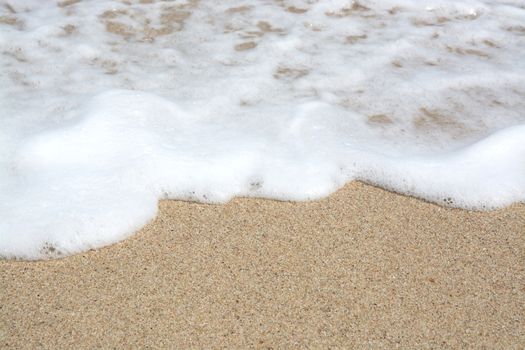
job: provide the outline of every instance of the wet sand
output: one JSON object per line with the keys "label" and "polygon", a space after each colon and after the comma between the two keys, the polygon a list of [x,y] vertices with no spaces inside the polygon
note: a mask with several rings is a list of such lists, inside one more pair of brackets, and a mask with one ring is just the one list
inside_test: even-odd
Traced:
{"label": "wet sand", "polygon": [[236,199],[225,205],[209,205],[172,201],[161,201],[159,216],[130,239],[106,248],[58,260],[39,262],[0,261],[0,347],[5,348],[181,347],[232,348],[360,347],[373,348],[525,348],[525,205],[516,205],[502,210],[484,213],[445,208],[358,183],[352,183],[324,200],[302,203],[279,202],[259,199]]}

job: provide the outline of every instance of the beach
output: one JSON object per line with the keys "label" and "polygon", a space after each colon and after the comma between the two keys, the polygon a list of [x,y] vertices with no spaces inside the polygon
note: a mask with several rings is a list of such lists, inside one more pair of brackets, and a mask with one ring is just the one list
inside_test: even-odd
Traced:
{"label": "beach", "polygon": [[457,0],[251,0],[209,1],[201,0],[65,0],[49,2],[34,0],[1,0],[0,5],[0,341],[0,349],[116,348],[294,349],[298,348],[387,349],[525,349],[525,26],[525,7],[521,1]]}
{"label": "beach", "polygon": [[497,211],[478,212],[446,208],[353,181],[326,199],[307,202],[283,202],[261,199],[238,198],[221,205],[161,200],[159,215],[131,238],[108,247],[56,260],[29,262],[0,260],[0,348],[298,348],[524,348],[525,342],[525,205],[519,203]]}

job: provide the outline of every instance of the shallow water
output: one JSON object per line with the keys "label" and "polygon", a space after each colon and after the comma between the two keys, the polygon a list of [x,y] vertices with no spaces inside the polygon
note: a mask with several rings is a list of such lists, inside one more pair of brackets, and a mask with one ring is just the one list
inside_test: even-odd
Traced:
{"label": "shallow water", "polygon": [[127,237],[153,217],[160,197],[221,203],[235,196],[256,196],[290,200],[306,200],[324,197],[349,181],[358,179],[445,205],[485,210],[525,201],[525,8],[523,1],[313,1],[84,1],[66,0],[55,3],[25,0],[0,2],[0,256],[36,259],[65,255],[109,244]]}

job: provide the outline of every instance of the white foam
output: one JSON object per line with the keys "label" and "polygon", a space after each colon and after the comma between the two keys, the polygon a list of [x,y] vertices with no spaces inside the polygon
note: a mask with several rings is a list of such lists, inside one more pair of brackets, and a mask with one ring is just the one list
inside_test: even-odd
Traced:
{"label": "white foam", "polygon": [[525,201],[525,11],[518,1],[331,1],[230,1],[225,4],[211,1],[137,2],[96,0],[62,5],[25,0],[11,3],[0,10],[0,153],[0,256],[30,259],[56,257],[100,247],[126,238],[155,216],[158,199],[169,198],[222,203],[237,195],[292,200],[308,200],[326,196],[350,181],[357,179],[444,205],[475,209],[490,209]]}

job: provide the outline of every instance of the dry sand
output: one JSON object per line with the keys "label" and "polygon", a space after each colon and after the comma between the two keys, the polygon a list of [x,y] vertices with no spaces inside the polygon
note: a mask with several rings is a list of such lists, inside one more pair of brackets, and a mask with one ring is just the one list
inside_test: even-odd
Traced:
{"label": "dry sand", "polygon": [[114,246],[59,260],[43,262],[0,261],[0,330],[1,348],[179,347],[276,348],[300,347],[435,348],[525,348],[525,205],[516,205],[500,211],[482,213],[444,208],[354,182],[325,200],[305,203],[294,203],[252,199],[237,199],[225,205],[208,205],[171,201],[161,202],[158,218],[130,239]]}

